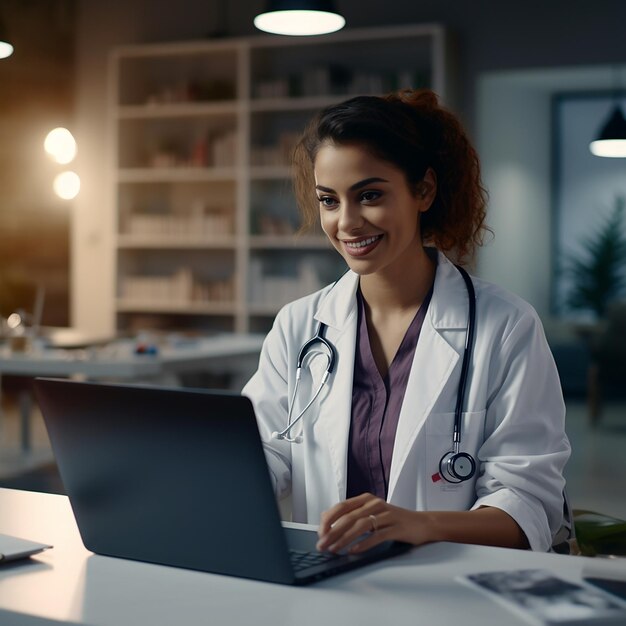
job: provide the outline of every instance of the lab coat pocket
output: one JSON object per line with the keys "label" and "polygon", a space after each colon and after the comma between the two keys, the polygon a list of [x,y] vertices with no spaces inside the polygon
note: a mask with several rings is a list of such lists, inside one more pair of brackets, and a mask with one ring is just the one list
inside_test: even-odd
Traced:
{"label": "lab coat pocket", "polygon": [[426,505],[428,510],[466,510],[470,508],[476,499],[475,488],[475,482],[480,470],[477,457],[478,451],[484,440],[484,426],[486,410],[474,412],[466,412],[462,414],[461,438],[459,451],[469,454],[473,457],[477,464],[476,472],[472,478],[460,483],[450,483],[443,479],[440,472],[440,461],[445,454],[453,450],[454,413],[443,413],[431,414],[425,424],[425,432],[426,438],[425,455],[427,464],[426,489]]}

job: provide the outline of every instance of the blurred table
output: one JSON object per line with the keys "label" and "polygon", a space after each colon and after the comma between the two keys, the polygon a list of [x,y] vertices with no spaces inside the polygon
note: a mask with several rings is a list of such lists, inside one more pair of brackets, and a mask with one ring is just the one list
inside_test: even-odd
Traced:
{"label": "blurred table", "polygon": [[[222,334],[205,338],[192,338],[172,336],[147,344],[137,339],[104,340],[79,348],[74,344],[69,348],[34,346],[27,352],[12,351],[9,346],[0,347],[0,375],[12,375],[33,378],[38,376],[67,377],[96,380],[152,382],[156,384],[181,385],[180,374],[194,372],[210,372],[229,373],[232,378],[230,387],[240,389],[256,367],[264,336],[259,334]],[[30,449],[30,417],[32,406],[32,395],[29,388],[20,393],[21,443],[23,450]],[[64,339],[68,345],[71,333],[67,333]],[[147,348],[144,353],[138,353],[138,347]]]}

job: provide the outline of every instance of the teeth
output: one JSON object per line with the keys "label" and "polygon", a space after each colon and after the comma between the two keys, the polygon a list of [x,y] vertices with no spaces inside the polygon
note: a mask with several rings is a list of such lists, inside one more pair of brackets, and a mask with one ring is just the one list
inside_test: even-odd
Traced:
{"label": "teeth", "polygon": [[358,248],[364,247],[368,245],[379,239],[380,236],[374,236],[358,242],[346,242],[347,247]]}

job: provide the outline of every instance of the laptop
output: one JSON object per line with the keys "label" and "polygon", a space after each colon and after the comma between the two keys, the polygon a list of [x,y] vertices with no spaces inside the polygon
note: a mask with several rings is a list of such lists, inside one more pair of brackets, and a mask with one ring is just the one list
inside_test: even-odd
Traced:
{"label": "laptop", "polygon": [[252,404],[248,398],[229,392],[139,385],[95,383],[39,378],[33,383],[61,476],[85,547],[99,554],[285,584],[305,584],[403,552],[410,546],[399,542],[387,542],[359,555],[333,555],[316,552],[317,531],[282,526]]}
{"label": "laptop", "polygon": [[2,534],[0,534],[0,565],[13,561],[27,558],[40,553],[53,547],[50,545],[36,542],[18,537]]}

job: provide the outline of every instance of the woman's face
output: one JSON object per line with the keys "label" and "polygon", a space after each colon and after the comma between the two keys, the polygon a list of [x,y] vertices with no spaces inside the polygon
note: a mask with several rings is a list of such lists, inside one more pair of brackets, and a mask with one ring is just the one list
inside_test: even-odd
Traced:
{"label": "woman's face", "polygon": [[315,179],[322,228],[333,245],[343,257],[351,269],[361,275],[402,272],[414,267],[422,246],[419,224],[419,215],[430,207],[436,191],[436,185],[433,172],[429,169],[424,180],[415,192],[410,188],[403,171],[392,164],[377,158],[361,146],[350,144],[346,145],[324,144],[318,151],[314,164]]}

